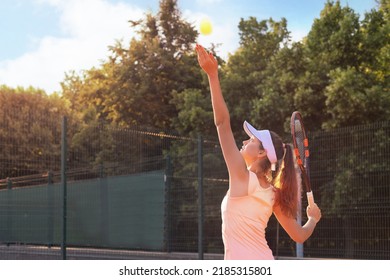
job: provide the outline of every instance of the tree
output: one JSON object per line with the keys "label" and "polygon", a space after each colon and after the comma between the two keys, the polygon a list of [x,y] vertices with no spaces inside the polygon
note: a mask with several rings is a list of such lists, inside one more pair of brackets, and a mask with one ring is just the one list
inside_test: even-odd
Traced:
{"label": "tree", "polygon": [[337,68],[344,69],[351,67],[356,67],[360,64],[361,58],[359,46],[361,41],[361,36],[359,22],[359,17],[350,7],[341,7],[340,2],[328,1],[321,13],[319,19],[315,19],[311,29],[305,41],[304,39],[306,72],[302,77],[298,88],[295,94],[294,102],[295,106],[305,117],[305,123],[309,130],[321,127],[323,121],[330,117],[325,110],[325,89],[329,84],[329,72]]}
{"label": "tree", "polygon": [[264,72],[265,77],[263,82],[257,86],[257,90],[262,93],[262,97],[253,100],[253,109],[251,115],[255,123],[262,127],[269,128],[281,135],[290,131],[290,119],[291,113],[295,110],[294,103],[294,95],[299,85],[299,80],[305,70],[303,52],[303,47],[301,43],[293,43],[292,46],[285,46],[276,53],[270,60]]}
{"label": "tree", "polygon": [[324,122],[322,126],[326,129],[361,124],[368,124],[374,122],[382,121],[390,119],[390,96],[375,80],[374,75],[369,75],[364,73],[360,73],[356,68],[348,68],[344,70],[338,68],[330,72],[330,81],[325,90],[326,102],[326,112],[332,117]]}
{"label": "tree", "polygon": [[269,127],[270,123],[262,122],[264,116],[268,121],[272,116],[264,112],[257,111],[263,106],[258,104],[264,101],[264,96],[267,95],[267,89],[262,86],[267,78],[267,74],[266,69],[282,46],[286,46],[289,40],[289,33],[287,29],[287,21],[283,18],[279,23],[272,19],[259,21],[252,16],[248,20],[241,19],[239,24],[240,36],[240,47],[234,54],[230,56],[226,66],[222,68],[221,85],[227,103],[230,108],[233,131],[242,131],[242,123],[244,119],[256,121],[256,125],[262,127]]}
{"label": "tree", "polygon": [[373,75],[372,84],[382,87],[382,91],[388,94],[388,90],[390,83],[390,71],[389,67],[390,61],[390,38],[388,35],[390,32],[390,1],[386,0],[380,0],[378,10],[373,9],[368,13],[366,13],[361,25],[361,30],[363,38],[362,42],[360,46],[362,51],[363,60],[360,66],[360,72]]}
{"label": "tree", "polygon": [[209,97],[205,97],[199,89],[188,89],[179,93],[177,92],[173,92],[173,97],[171,102],[176,105],[178,112],[177,118],[173,120],[173,125],[178,132],[183,135],[188,135],[192,137],[196,138],[199,133],[207,133],[208,136],[210,132],[215,132],[213,120],[213,116],[210,99]]}
{"label": "tree", "polygon": [[192,47],[198,34],[192,25],[182,19],[176,0],[161,0],[158,15],[147,14],[145,18],[138,22],[130,21],[132,27],[142,27],[138,30],[141,39],[132,39],[128,48],[120,42],[110,48],[112,54],[107,62],[103,64],[101,68],[88,71],[82,83],[73,78],[69,85],[64,87],[65,96],[72,101],[74,95],[79,95],[83,103],[96,106],[98,117],[123,126],[132,125],[152,126],[158,128],[170,128],[177,113],[176,107],[171,101],[173,91],[180,92],[188,88],[198,88],[201,80],[197,74],[196,59]]}
{"label": "tree", "polygon": [[390,42],[389,32],[390,24],[386,16],[384,2],[383,0],[380,9],[376,10],[372,9],[365,17],[360,26],[359,56],[356,56],[356,60],[359,64],[346,67],[338,67],[329,72],[329,85],[325,88],[326,106],[326,113],[331,117],[323,121],[323,128],[332,128],[345,126],[371,123],[390,119],[390,96],[388,91],[389,83],[389,69],[388,64],[389,60]]}
{"label": "tree", "polygon": [[[62,116],[69,114],[67,105],[58,95],[54,94],[49,96],[42,90],[31,87],[27,88],[18,87],[14,89],[6,86],[0,86],[0,109],[1,113],[0,132],[0,158],[2,162],[0,173],[0,178],[21,176],[47,172],[50,170],[59,170],[60,159],[61,121]],[[71,117],[70,122],[74,122]]]}

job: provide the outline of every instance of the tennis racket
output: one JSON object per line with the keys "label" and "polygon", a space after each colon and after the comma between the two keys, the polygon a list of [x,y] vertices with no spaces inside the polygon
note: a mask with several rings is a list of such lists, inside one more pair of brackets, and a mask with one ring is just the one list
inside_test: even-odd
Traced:
{"label": "tennis racket", "polygon": [[294,111],[291,117],[291,131],[294,149],[294,153],[296,158],[297,163],[301,171],[302,177],[306,190],[309,207],[314,204],[314,199],[313,194],[311,188],[309,168],[309,145],[302,118],[301,114],[297,111]]}

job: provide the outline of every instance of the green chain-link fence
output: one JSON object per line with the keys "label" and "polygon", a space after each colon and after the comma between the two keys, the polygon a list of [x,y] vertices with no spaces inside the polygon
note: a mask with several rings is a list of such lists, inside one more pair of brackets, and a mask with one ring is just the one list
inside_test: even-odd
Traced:
{"label": "green chain-link fence", "polygon": [[[61,174],[61,117],[48,119],[43,117],[35,119],[25,115],[6,114],[0,124],[0,259],[59,259],[64,257],[64,246],[67,251],[66,257],[78,259],[185,258],[222,258],[223,250],[221,231],[220,204],[228,186],[227,173],[218,142],[205,136],[196,138],[150,129],[126,129],[103,125],[78,125],[69,120],[66,136],[67,143],[66,166],[66,213],[63,207],[64,199],[63,184]],[[390,259],[390,122],[310,133],[311,155],[311,176],[315,198],[324,215],[313,235],[303,246],[304,257],[319,258]],[[266,233],[269,244],[275,255],[280,258],[296,256],[296,246],[272,217]],[[66,225],[64,238],[64,215]],[[303,207],[306,202],[303,195]]]}

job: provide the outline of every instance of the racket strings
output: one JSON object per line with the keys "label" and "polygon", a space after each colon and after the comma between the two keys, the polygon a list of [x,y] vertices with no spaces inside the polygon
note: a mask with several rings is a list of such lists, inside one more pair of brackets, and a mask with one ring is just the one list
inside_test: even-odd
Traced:
{"label": "racket strings", "polygon": [[311,192],[311,187],[309,175],[309,143],[305,133],[304,126],[300,113],[296,111],[293,114],[291,118],[291,129],[293,140],[294,148],[294,152],[296,160],[301,172],[302,179],[304,183],[307,193]]}

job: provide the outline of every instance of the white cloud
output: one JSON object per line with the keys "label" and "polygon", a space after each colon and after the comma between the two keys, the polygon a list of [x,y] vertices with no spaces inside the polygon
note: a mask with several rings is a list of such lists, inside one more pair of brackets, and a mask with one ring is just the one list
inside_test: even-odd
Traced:
{"label": "white cloud", "polygon": [[306,30],[300,29],[299,28],[291,30],[291,38],[293,42],[297,42],[302,41],[302,39],[308,35],[308,31]]}
{"label": "white cloud", "polygon": [[32,86],[45,89],[48,93],[60,90],[60,83],[64,78],[64,73],[71,70],[80,71],[99,65],[108,55],[108,46],[114,44],[116,39],[122,39],[126,43],[135,35],[127,21],[143,18],[145,11],[136,7],[121,3],[112,4],[105,0],[34,0],[38,5],[50,5],[56,8],[60,15],[59,22],[64,35],[60,37],[47,37],[41,38],[35,43],[36,49],[16,59],[0,62],[0,84],[5,84],[9,86]]}

